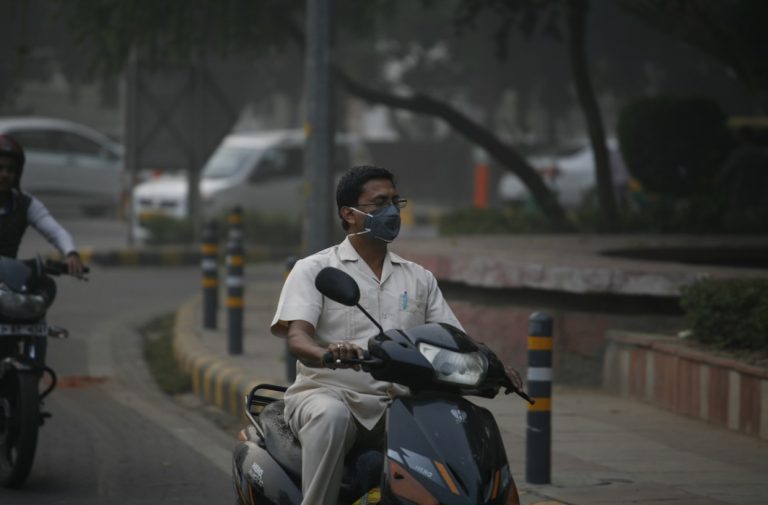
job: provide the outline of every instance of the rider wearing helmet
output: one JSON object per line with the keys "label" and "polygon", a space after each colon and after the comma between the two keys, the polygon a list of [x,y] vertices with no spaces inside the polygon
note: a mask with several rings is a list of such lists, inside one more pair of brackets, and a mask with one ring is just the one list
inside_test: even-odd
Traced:
{"label": "rider wearing helmet", "polygon": [[79,255],[76,250],[71,236],[51,215],[47,208],[35,197],[20,190],[20,183],[25,161],[25,155],[22,146],[9,135],[0,135],[0,256],[15,258],[27,227],[31,225],[35,229],[57,248],[66,259],[69,273],[76,276],[82,276],[83,266]]}

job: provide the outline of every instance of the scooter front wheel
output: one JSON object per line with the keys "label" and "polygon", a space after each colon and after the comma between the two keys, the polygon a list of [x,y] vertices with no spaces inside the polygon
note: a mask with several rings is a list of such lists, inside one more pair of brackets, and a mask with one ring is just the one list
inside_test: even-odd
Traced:
{"label": "scooter front wheel", "polygon": [[0,485],[9,488],[18,488],[22,486],[30,473],[35,454],[40,423],[40,408],[38,390],[38,379],[35,374],[16,371],[8,371],[0,381]]}

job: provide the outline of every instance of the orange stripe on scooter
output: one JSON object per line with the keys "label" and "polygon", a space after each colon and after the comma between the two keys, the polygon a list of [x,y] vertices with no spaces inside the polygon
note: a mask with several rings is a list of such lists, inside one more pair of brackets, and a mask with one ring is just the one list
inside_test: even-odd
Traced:
{"label": "orange stripe on scooter", "polygon": [[437,468],[443,479],[445,481],[452,493],[458,495],[460,494],[456,485],[447,470],[443,464],[437,461],[433,461],[433,462]]}

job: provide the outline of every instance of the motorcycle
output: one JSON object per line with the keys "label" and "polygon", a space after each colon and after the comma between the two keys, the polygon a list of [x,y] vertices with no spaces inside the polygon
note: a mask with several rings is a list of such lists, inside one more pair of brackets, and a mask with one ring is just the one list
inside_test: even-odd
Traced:
{"label": "motorcycle", "polygon": [[[503,387],[506,394],[513,392],[534,403],[523,391],[517,390],[505,373],[503,365],[493,353],[458,329],[446,324],[427,324],[404,330],[383,331],[380,324],[359,305],[360,292],[355,280],[340,270],[328,266],[317,275],[315,285],[324,296],[348,306],[356,306],[380,329],[379,334],[369,340],[365,359],[347,359],[344,363],[357,365],[378,380],[398,383],[410,388],[410,395],[394,398],[386,410],[386,438],[383,452],[374,450],[354,451],[347,455],[338,504],[343,505],[364,505],[369,503],[437,505],[479,504],[506,505],[519,504],[518,492],[509,467],[498,427],[491,413],[464,398],[470,394],[493,399]],[[238,435],[239,441],[233,451],[233,481],[239,505],[297,505],[301,503],[301,446],[284,419],[284,403],[279,397],[287,388],[260,383],[245,398],[245,413],[250,423]],[[324,359],[329,364],[333,356],[327,352]]]}
{"label": "motorcycle", "polygon": [[[51,414],[42,410],[44,400],[56,387],[57,379],[56,374],[46,363],[47,338],[68,338],[67,329],[47,324],[45,316],[56,295],[56,285],[52,277],[67,273],[67,263],[52,260],[44,261],[39,257],[29,260],[22,260],[0,257],[0,486],[17,489],[23,485],[30,473],[35,455],[39,428]],[[44,390],[38,389],[46,376]]]}

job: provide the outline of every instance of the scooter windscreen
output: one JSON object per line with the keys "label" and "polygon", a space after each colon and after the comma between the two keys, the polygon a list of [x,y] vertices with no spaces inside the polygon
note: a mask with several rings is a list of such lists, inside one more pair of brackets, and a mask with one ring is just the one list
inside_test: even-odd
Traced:
{"label": "scooter windscreen", "polygon": [[24,292],[33,275],[33,271],[28,265],[21,261],[15,259],[0,256],[0,284],[5,285],[8,290],[19,293]]}

